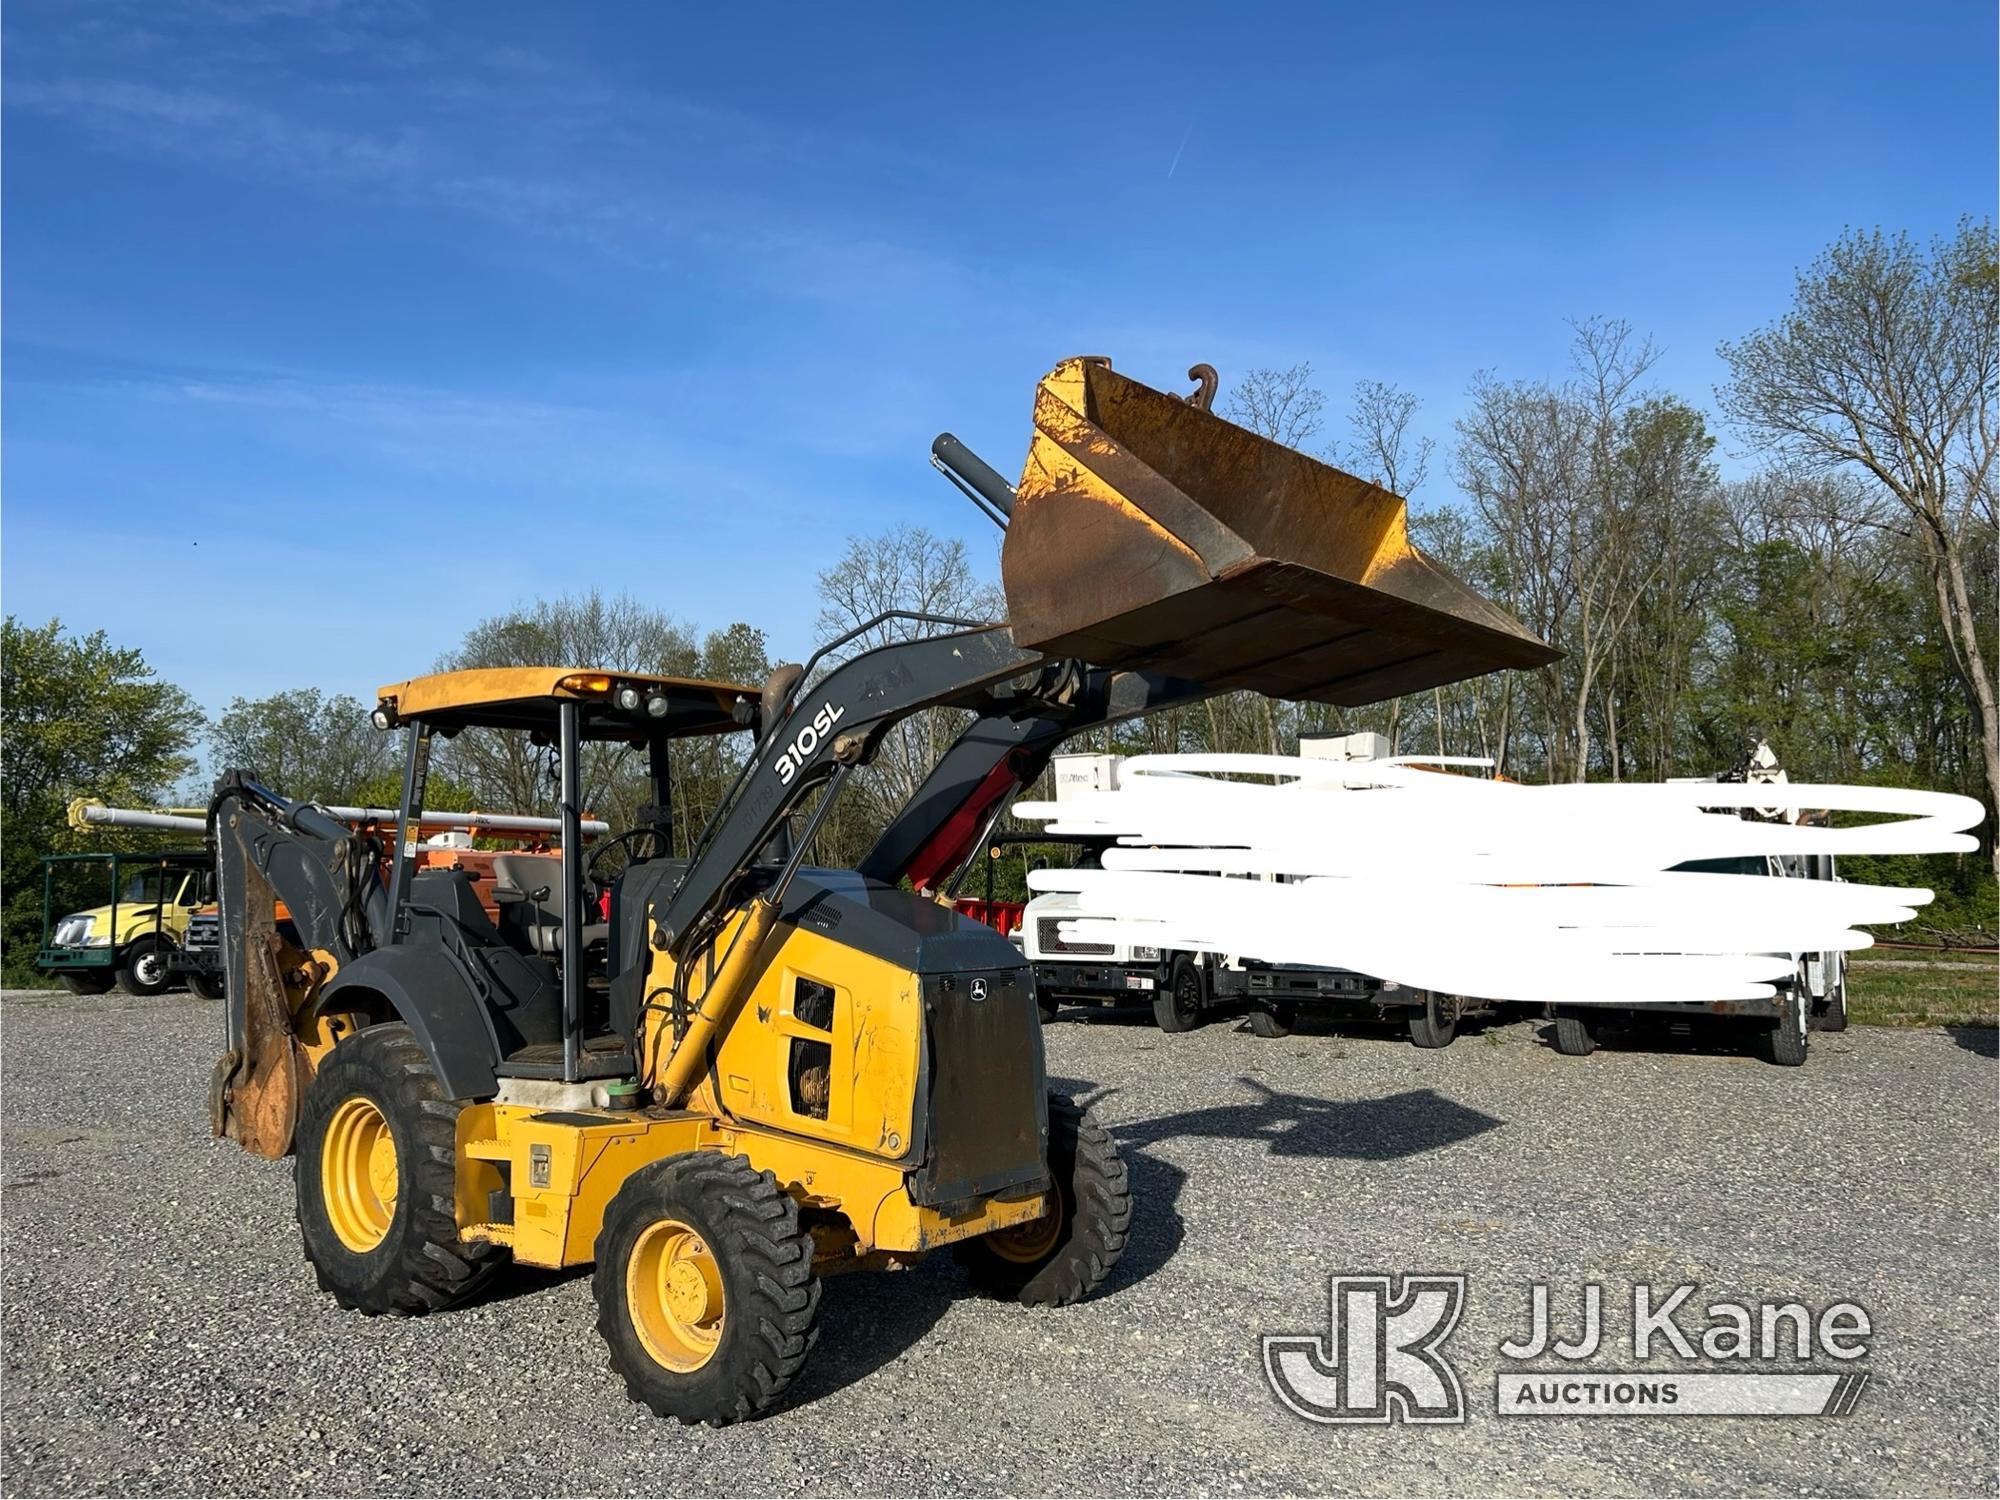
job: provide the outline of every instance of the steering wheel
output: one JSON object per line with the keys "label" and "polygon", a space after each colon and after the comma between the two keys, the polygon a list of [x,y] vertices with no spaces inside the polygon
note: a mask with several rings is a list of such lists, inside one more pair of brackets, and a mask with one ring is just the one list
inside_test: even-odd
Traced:
{"label": "steering wheel", "polygon": [[[599,861],[615,849],[622,848],[641,838],[652,838],[655,848],[645,857],[656,858],[666,852],[665,841],[658,829],[651,825],[643,825],[622,832],[597,845],[591,852],[586,862],[585,871],[586,880],[593,884],[599,883],[596,873]],[[628,852],[628,863],[636,863],[637,859]]]}

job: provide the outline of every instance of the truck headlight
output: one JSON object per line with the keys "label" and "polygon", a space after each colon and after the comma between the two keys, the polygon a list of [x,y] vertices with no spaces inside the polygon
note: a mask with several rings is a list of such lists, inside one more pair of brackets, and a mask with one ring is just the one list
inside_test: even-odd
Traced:
{"label": "truck headlight", "polygon": [[58,947],[75,947],[87,945],[95,920],[89,916],[71,915],[63,918],[55,925],[52,936],[52,945]]}
{"label": "truck headlight", "polygon": [[1132,957],[1135,961],[1144,962],[1158,962],[1161,956],[1159,947],[1140,945],[1135,945],[1131,950]]}

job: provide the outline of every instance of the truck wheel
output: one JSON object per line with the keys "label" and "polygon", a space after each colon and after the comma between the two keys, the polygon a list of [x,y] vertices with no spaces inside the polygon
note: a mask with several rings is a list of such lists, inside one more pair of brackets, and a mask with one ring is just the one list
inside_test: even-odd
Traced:
{"label": "truck wheel", "polygon": [[114,975],[108,971],[78,971],[60,973],[59,978],[63,988],[73,995],[99,995],[109,992],[114,982]]}
{"label": "truck wheel", "polygon": [[1423,1005],[1410,1011],[1407,1028],[1411,1040],[1418,1048],[1437,1049],[1448,1046],[1454,1040],[1459,1014],[1459,1003],[1456,997],[1444,995],[1434,991],[1426,991]]}
{"label": "truck wheel", "polygon": [[1824,1032],[1841,1032],[1847,1028],[1846,970],[1847,966],[1844,953],[1836,951],[1824,955],[1824,966],[1831,974],[1825,1000],[1815,1004],[1811,1020],[1812,1029]]}
{"label": "truck wheel", "polygon": [[1161,1032],[1184,1033],[1198,1026],[1207,1001],[1207,983],[1198,962],[1183,956],[1175,962],[1167,988],[1156,993],[1152,1006],[1156,1023]]}
{"label": "truck wheel", "polygon": [[200,997],[211,1001],[226,998],[226,982],[222,977],[203,974],[189,974],[188,979],[189,988]]}
{"label": "truck wheel", "polygon": [[1296,1023],[1296,1007],[1293,1002],[1280,1000],[1259,1006],[1249,1011],[1248,1020],[1252,1032],[1261,1038],[1272,1039],[1282,1038],[1290,1035]]}
{"label": "truck wheel", "polygon": [[1787,989],[1781,989],[1777,996],[1778,1015],[1763,1038],[1765,1059],[1776,1066],[1797,1067],[1806,1062],[1811,1004],[1806,962],[1801,959],[1793,984]]}
{"label": "truck wheel", "polygon": [[117,973],[117,987],[125,994],[138,997],[155,997],[167,989],[172,979],[168,966],[172,945],[156,938],[141,938],[130,945],[125,952]]}
{"label": "truck wheel", "polygon": [[1567,1056],[1582,1057],[1591,1055],[1597,1047],[1597,1022],[1575,1008],[1560,1008],[1554,1013],[1553,1024],[1555,1045],[1559,1053]]}
{"label": "truck wheel", "polygon": [[719,1427],[757,1415],[779,1401],[816,1341],[820,1286],[811,1269],[813,1241],[799,1223],[797,1206],[769,1171],[757,1172],[744,1158],[698,1150],[653,1163],[630,1175],[607,1208],[598,1238],[593,1286],[600,1334],[630,1397],[662,1417]]}
{"label": "truck wheel", "polygon": [[1048,1165],[1058,1200],[1050,1213],[1023,1226],[990,1233],[960,1244],[954,1252],[975,1286],[994,1296],[1037,1306],[1065,1306],[1083,1299],[1102,1285],[1122,1255],[1130,1226],[1131,1204],[1127,1169],[1111,1136],[1068,1097],[1049,1095]]}
{"label": "truck wheel", "polygon": [[319,1286],[346,1308],[369,1313],[423,1314],[457,1302],[489,1278],[503,1255],[498,1247],[460,1242],[455,1219],[455,1124],[459,1106],[446,1099],[426,1053],[405,1024],[368,1026],[340,1042],[318,1069],[304,1095],[296,1144],[295,1175],[296,1205],[306,1257],[315,1269]]}
{"label": "truck wheel", "polygon": [[1042,1024],[1049,1024],[1057,1018],[1059,1006],[1054,997],[1046,995],[1038,990],[1036,1003],[1039,1017]]}

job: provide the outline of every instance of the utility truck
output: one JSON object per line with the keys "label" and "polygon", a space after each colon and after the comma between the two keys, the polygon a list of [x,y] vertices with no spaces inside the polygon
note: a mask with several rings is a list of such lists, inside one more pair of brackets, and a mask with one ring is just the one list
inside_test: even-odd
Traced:
{"label": "utility truck", "polygon": [[[1064,937],[1063,924],[1079,916],[1079,898],[1072,892],[1049,892],[1031,898],[1019,924],[1023,950],[1033,964],[1038,1001],[1044,1021],[1053,1020],[1063,1003],[1148,1003],[1162,1032],[1185,1033],[1221,1012],[1244,1014],[1253,1033],[1272,1039],[1290,1034],[1303,1004],[1397,1019],[1418,1047],[1441,1048],[1453,1041],[1459,1021],[1483,1004],[1340,968],[1263,962],[1250,956],[1168,950],[1142,945]],[[1089,792],[1116,790],[1123,757],[1112,754],[1056,755],[1052,769],[1056,801],[1062,802]],[[1387,759],[1391,745],[1384,735],[1366,733],[1301,736],[1299,752],[1302,758],[1359,761]],[[1110,841],[1077,839],[1079,865],[1095,866]]]}
{"label": "utility truck", "polygon": [[[1658,1025],[1696,1024],[1733,1019],[1749,1024],[1767,1061],[1779,1066],[1801,1066],[1806,1060],[1812,1031],[1839,1032],[1847,1026],[1847,959],[1843,950],[1786,953],[1794,965],[1790,978],[1776,982],[1773,995],[1760,999],[1683,1002],[1634,1002],[1551,1008],[1552,1030],[1556,1050],[1571,1056],[1590,1056],[1605,1031],[1644,1016]],[[1772,804],[1743,809],[1740,816],[1749,821],[1789,824],[1808,822],[1812,814],[1786,804],[1781,789],[1789,783],[1789,775],[1767,742],[1759,738],[1742,763],[1723,773],[1702,777],[1669,778],[1675,784],[1767,785],[1774,788]],[[1833,855],[1749,855],[1691,861],[1675,868],[1686,872],[1785,879],[1838,880]]]}
{"label": "utility truck", "polygon": [[[44,856],[42,941],[36,957],[36,969],[53,977],[73,994],[103,994],[115,985],[126,994],[142,997],[158,995],[173,985],[172,963],[195,910],[213,897],[212,861],[202,849],[151,853],[99,852]],[[82,890],[90,892],[91,904],[64,911],[68,896]]]}

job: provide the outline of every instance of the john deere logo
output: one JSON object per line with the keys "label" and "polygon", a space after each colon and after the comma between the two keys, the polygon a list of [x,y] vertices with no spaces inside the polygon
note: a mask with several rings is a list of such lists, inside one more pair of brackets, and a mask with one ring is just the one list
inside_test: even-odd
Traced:
{"label": "john deere logo", "polygon": [[970,985],[970,997],[973,1003],[983,1002],[987,997],[987,981],[983,978],[974,978]]}
{"label": "john deere logo", "polygon": [[1267,1379],[1281,1402],[1303,1418],[1323,1423],[1464,1423],[1465,1399],[1457,1370],[1437,1351],[1459,1320],[1463,1307],[1467,1279],[1460,1275],[1404,1275],[1398,1290],[1386,1274],[1330,1277],[1330,1321],[1327,1335],[1266,1335],[1262,1342]]}

